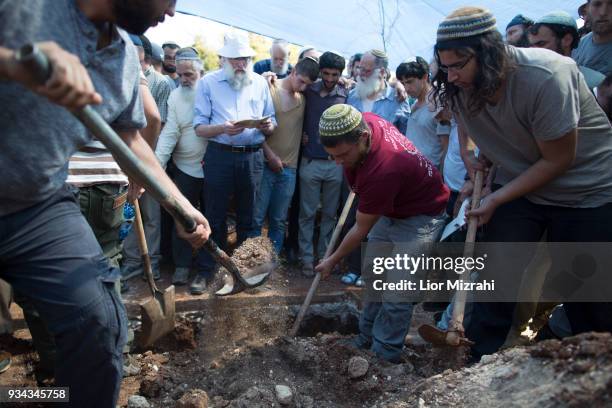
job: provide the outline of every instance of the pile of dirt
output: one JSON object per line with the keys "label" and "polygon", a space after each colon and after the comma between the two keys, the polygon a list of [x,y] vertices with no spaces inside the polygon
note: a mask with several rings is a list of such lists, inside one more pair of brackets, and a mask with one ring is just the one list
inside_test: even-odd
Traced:
{"label": "pile of dirt", "polygon": [[543,341],[532,346],[512,348],[489,356],[484,356],[480,363],[455,371],[448,371],[421,381],[405,392],[376,406],[383,408],[399,408],[433,406],[440,407],[474,406],[491,408],[512,406],[521,407],[600,407],[612,405],[612,336],[608,333],[586,333],[560,341],[556,340]]}
{"label": "pile of dirt", "polygon": [[267,264],[276,264],[278,260],[272,243],[269,238],[262,236],[258,237],[246,239],[240,246],[233,251],[231,258],[234,262],[240,271],[244,273],[247,278],[249,276],[248,272],[253,271],[256,267]]}

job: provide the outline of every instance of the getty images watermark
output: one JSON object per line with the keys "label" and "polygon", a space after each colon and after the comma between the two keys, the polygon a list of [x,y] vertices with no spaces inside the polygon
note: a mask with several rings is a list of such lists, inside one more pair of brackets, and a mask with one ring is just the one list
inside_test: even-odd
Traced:
{"label": "getty images watermark", "polygon": [[412,243],[390,243],[371,242],[362,245],[362,277],[365,283],[365,290],[362,295],[366,301],[404,302],[437,301],[450,301],[457,290],[468,291],[468,301],[487,302],[612,302],[612,243],[562,243],[534,242],[512,243],[475,243],[472,256],[464,256],[464,243],[436,243],[432,244]]}
{"label": "getty images watermark", "polygon": [[[372,262],[372,273],[380,277],[372,282],[373,290],[380,291],[453,291],[459,290],[466,291],[495,291],[495,280],[473,281],[468,278],[472,273],[484,270],[487,254],[476,257],[427,256],[423,254],[415,257],[404,253],[388,257],[373,257]],[[380,276],[389,271],[405,272],[413,277],[418,272],[430,273],[436,271],[453,272],[460,276],[466,276],[466,279],[448,279],[441,281],[437,281],[430,279],[402,279],[398,282],[388,282]]]}

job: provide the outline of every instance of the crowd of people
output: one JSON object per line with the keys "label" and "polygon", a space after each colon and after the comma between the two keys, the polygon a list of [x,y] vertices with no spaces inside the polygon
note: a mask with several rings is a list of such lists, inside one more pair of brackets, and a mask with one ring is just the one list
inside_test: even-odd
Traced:
{"label": "crowd of people", "polygon": [[[115,406],[122,375],[122,357],[128,334],[120,292],[129,289],[129,280],[144,273],[135,231],[122,238],[126,204],[139,199],[155,279],[159,279],[162,258],[173,263],[172,283],[188,286],[193,295],[203,294],[219,267],[206,251],[194,251],[210,238],[226,249],[228,230],[234,223],[238,243],[266,232],[279,256],[309,278],[318,273],[327,279],[335,270],[344,284],[362,286],[363,242],[410,242],[428,249],[472,191],[475,171],[486,171],[485,195],[479,208],[467,213],[483,227],[479,239],[489,242],[612,242],[612,0],[590,0],[580,8],[583,28],[566,12],[552,12],[535,21],[519,13],[500,34],[495,18],[486,8],[462,7],[440,22],[432,55],[416,56],[392,68],[384,51],[373,49],[354,54],[348,61],[338,51],[302,47],[295,64],[290,64],[289,44],[280,38],[272,42],[269,59],[256,61],[246,33],[231,30],[225,34],[218,71],[205,72],[197,49],[168,41],[159,46],[143,35],[147,28],[174,14],[175,0],[135,1],[82,2],[41,0],[32,4],[2,2],[0,12],[3,42],[0,48],[0,120],[4,128],[0,161],[5,176],[0,183],[0,330],[10,331],[8,306],[11,296],[21,306],[42,361],[36,379],[70,387],[73,406]],[[198,224],[192,233],[176,225],[155,200],[124,173],[105,146],[91,136],[69,112],[91,104]],[[365,303],[353,346],[370,350],[388,361],[399,362],[414,306],[411,302],[383,301]],[[516,303],[472,303],[465,325],[474,359],[502,348],[514,326]],[[543,330],[548,336],[589,331],[612,331],[612,303],[566,303],[554,311],[565,316],[564,331],[550,324]],[[36,43],[50,61],[53,73],[43,85],[19,63],[15,50],[27,43]],[[357,195],[338,244],[329,258],[324,256],[342,205],[351,190]],[[0,371],[8,369],[11,355],[0,354]],[[508,280],[520,279],[524,265]]]}

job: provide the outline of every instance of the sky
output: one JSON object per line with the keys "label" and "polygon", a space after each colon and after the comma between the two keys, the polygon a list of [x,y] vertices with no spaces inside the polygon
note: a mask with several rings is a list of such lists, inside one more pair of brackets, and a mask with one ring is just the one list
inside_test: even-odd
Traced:
{"label": "sky", "polygon": [[199,35],[207,46],[213,49],[218,49],[222,47],[223,43],[223,34],[230,28],[228,26],[199,17],[180,13],[176,13],[174,17],[166,17],[165,21],[157,26],[149,29],[144,35],[150,40],[160,45],[167,41],[174,41],[183,47],[192,45],[196,36]]}

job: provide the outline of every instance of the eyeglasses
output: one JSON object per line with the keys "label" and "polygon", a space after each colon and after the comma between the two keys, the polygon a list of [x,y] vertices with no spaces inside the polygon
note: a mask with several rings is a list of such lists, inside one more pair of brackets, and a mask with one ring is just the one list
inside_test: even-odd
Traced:
{"label": "eyeglasses", "polygon": [[460,63],[453,64],[449,66],[447,66],[440,64],[439,68],[442,72],[447,73],[450,71],[456,72],[462,70],[469,62],[474,56],[475,55],[470,55],[464,62]]}

